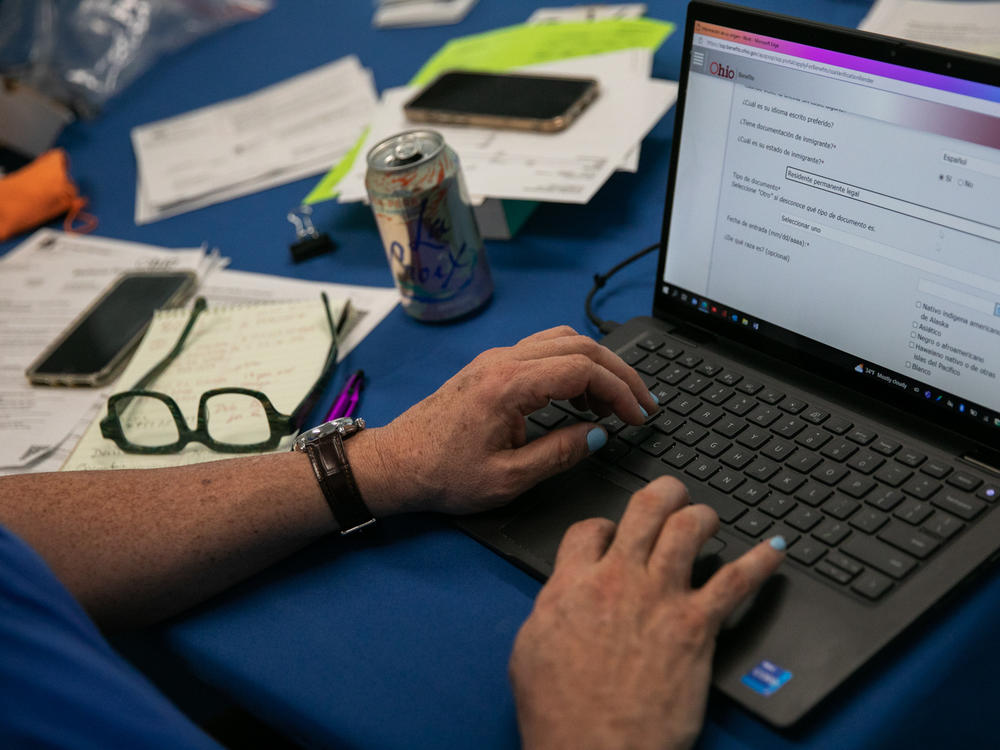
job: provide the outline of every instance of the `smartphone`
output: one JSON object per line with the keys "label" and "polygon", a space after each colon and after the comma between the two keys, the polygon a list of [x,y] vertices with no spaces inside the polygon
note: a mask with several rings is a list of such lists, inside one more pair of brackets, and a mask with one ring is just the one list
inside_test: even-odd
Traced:
{"label": "smartphone", "polygon": [[596,79],[515,73],[490,73],[466,71],[449,71],[442,74],[404,105],[404,112],[409,119],[416,122],[470,125],[497,128],[552,132],[566,129],[598,95],[599,87]]}
{"label": "smartphone", "polygon": [[196,274],[189,271],[165,272],[130,272],[119,277],[39,355],[25,373],[31,383],[46,385],[99,386],[111,381],[143,335],[156,309],[179,305],[193,293],[197,280]]}

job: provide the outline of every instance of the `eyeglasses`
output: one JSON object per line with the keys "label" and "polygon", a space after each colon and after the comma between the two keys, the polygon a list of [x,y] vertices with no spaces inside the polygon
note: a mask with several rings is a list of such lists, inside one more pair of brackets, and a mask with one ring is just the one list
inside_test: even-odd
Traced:
{"label": "eyeglasses", "polygon": [[337,326],[333,322],[327,295],[321,293],[331,334],[331,344],[322,372],[304,399],[290,415],[279,414],[263,392],[239,387],[218,388],[206,391],[200,396],[196,430],[190,429],[175,401],[168,395],[145,388],[176,359],[206,304],[205,298],[197,298],[184,329],[172,350],[128,391],[112,395],[107,402],[108,415],[100,422],[101,435],[111,440],[124,452],[142,454],[165,454],[178,452],[191,442],[201,443],[211,450],[224,453],[258,452],[275,448],[283,437],[299,430],[304,420],[314,407],[335,365],[338,351],[338,336],[348,316],[346,306]]}

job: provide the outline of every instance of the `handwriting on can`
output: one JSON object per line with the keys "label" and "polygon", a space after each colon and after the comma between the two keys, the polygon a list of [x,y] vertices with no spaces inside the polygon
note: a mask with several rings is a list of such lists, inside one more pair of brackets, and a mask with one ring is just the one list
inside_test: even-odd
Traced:
{"label": "handwriting on can", "polygon": [[[453,235],[452,228],[443,217],[426,217],[427,198],[421,202],[415,235],[409,241],[409,253],[404,245],[398,241],[390,243],[389,252],[394,264],[398,283],[417,297],[429,301],[447,299],[458,293],[471,282],[478,254],[464,240],[456,247],[447,241],[438,242],[433,239]],[[467,269],[469,273],[459,273]]]}

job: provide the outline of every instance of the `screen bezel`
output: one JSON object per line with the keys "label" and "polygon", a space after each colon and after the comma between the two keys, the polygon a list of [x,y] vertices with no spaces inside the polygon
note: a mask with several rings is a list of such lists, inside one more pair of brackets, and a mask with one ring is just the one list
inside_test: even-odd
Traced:
{"label": "screen bezel", "polygon": [[[879,399],[977,442],[991,451],[1000,450],[1000,430],[922,399],[917,393],[903,392],[876,379],[856,374],[850,365],[854,356],[765,321],[758,321],[758,330],[706,314],[693,305],[665,292],[664,272],[666,265],[672,205],[675,190],[690,62],[689,57],[696,21],[711,23],[899,65],[994,85],[1000,80],[1000,62],[987,58],[820,23],[718,3],[695,0],[688,6],[673,138],[653,303],[653,316],[677,319],[783,360],[837,384]],[[987,406],[990,413],[1000,411]]]}

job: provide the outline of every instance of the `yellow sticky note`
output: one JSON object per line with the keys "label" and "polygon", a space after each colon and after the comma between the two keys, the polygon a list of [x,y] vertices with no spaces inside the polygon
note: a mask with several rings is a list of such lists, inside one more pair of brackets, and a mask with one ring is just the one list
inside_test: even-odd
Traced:
{"label": "yellow sticky note", "polygon": [[344,176],[350,171],[362,145],[366,140],[369,129],[365,128],[354,145],[341,159],[321,180],[312,190],[304,200],[303,204],[310,205],[335,198],[338,194],[337,185]]}

